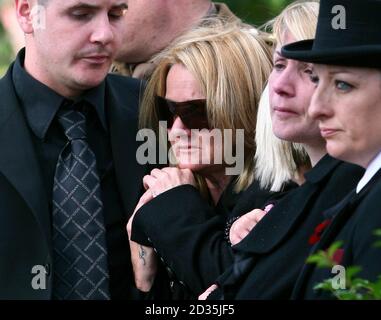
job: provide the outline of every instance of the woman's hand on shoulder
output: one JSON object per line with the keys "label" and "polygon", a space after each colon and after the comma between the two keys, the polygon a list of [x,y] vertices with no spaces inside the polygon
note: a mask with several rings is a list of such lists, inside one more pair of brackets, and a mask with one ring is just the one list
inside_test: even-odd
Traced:
{"label": "woman's hand on shoulder", "polygon": [[232,245],[232,246],[237,244],[249,234],[249,233],[262,219],[272,207],[272,205],[268,205],[270,206],[266,206],[265,210],[255,209],[249,212],[242,216],[233,223],[230,229],[229,235],[229,239]]}

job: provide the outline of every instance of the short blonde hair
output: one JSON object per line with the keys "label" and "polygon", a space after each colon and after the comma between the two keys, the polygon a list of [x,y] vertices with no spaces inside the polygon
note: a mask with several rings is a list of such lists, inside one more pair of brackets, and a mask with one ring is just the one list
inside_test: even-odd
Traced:
{"label": "short blonde hair", "polygon": [[[310,165],[309,158],[302,144],[284,141],[276,137],[273,133],[268,92],[267,86],[261,98],[258,112],[257,121],[256,141],[257,147],[255,156],[256,162],[256,176],[262,188],[269,188],[273,191],[280,190],[285,181],[298,177],[298,169],[302,166]],[[319,1],[296,1],[288,6],[276,17],[264,25],[265,30],[271,28],[275,47],[277,44],[284,45],[283,39],[287,33],[290,33],[297,41],[314,38],[317,24],[317,20],[319,8]],[[274,150],[282,150],[282,152],[274,152]]]}
{"label": "short blonde hair", "polygon": [[255,132],[256,115],[260,97],[272,68],[271,49],[261,32],[237,22],[227,22],[216,18],[206,21],[199,27],[178,38],[175,43],[161,53],[154,60],[159,62],[147,86],[140,109],[140,127],[158,129],[158,116],[154,99],[155,95],[165,96],[166,90],[166,79],[170,68],[175,64],[182,64],[194,75],[206,97],[208,120],[211,128],[226,129],[232,129],[234,137],[236,129],[244,129],[244,137],[245,153],[243,170],[236,179],[235,190],[238,192],[247,188],[253,180],[254,176]]}
{"label": "short blonde hair", "polygon": [[268,25],[272,25],[272,31],[276,44],[284,45],[283,40],[286,33],[290,33],[296,41],[311,39],[315,37],[319,8],[319,0],[311,0],[307,1],[296,1],[287,6],[279,15],[268,23]]}

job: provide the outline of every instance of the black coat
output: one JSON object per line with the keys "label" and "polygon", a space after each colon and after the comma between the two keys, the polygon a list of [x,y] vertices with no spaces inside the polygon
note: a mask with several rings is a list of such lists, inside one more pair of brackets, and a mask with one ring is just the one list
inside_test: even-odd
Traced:
{"label": "black coat", "polygon": [[[380,212],[381,204],[381,169],[377,173],[359,193],[349,197],[331,209],[325,215],[333,219],[324,232],[320,240],[313,249],[311,254],[321,250],[325,250],[335,241],[343,241],[339,254],[334,255],[336,263],[346,268],[350,266],[358,266],[362,268],[361,272],[355,276],[366,280],[375,281],[381,274],[381,249],[374,246],[375,242],[381,239],[376,237],[373,233],[376,229],[381,229],[381,216]],[[338,273],[331,273],[332,269],[323,268],[319,269],[315,265],[307,264],[299,277],[293,292],[292,298],[297,299],[333,299],[334,297],[331,293],[321,290],[313,290],[314,286],[326,279],[332,278]]]}
{"label": "black coat", "polygon": [[[225,227],[228,218],[244,214],[255,208],[262,208],[270,198],[279,197],[280,193],[274,193],[260,188],[256,181],[245,191],[235,195],[232,189],[232,183],[223,193],[216,207],[209,204],[201,196],[198,190],[190,185],[179,186],[161,194],[145,205],[137,212],[133,222],[132,231],[132,240],[155,248],[165,266],[170,277],[172,292],[167,297],[164,292],[165,281],[161,280],[154,287],[158,288],[154,294],[154,298],[169,299],[186,299],[195,298],[214,282],[217,276],[224,272],[233,262],[233,252],[225,237]],[[296,186],[293,182],[284,187],[284,191]]]}
{"label": "black coat", "polygon": [[340,201],[356,184],[363,173],[363,169],[357,166],[341,162],[326,155],[305,175],[306,181],[302,186],[289,192],[285,197],[278,202],[275,206],[239,244],[233,247],[236,253],[234,266],[224,274],[217,281],[221,287],[210,295],[209,299],[223,298],[228,299],[288,299],[291,295],[292,289],[308,254],[312,247],[309,243],[309,238],[314,232],[316,226],[324,220],[323,211]]}
{"label": "black coat", "polygon": [[[12,80],[12,65],[0,82],[0,198],[0,299],[50,299],[52,292],[52,250],[51,215],[42,177],[43,164],[39,163],[32,141],[31,134],[16,96]],[[137,114],[140,86],[140,82],[134,80],[112,75],[106,79],[106,98],[105,102],[109,123],[111,144],[113,152],[112,156],[115,170],[118,188],[121,196],[125,223],[132,213],[142,191],[142,178],[146,172],[147,168],[138,164],[135,157],[136,148]],[[37,265],[45,266],[47,273],[47,290],[34,290],[31,285],[33,275],[32,268]],[[129,252],[125,252],[126,257],[109,257],[111,262],[116,264],[129,258]],[[121,218],[110,216],[105,216],[105,223]],[[132,269],[120,271],[131,273],[131,287],[133,286]]]}

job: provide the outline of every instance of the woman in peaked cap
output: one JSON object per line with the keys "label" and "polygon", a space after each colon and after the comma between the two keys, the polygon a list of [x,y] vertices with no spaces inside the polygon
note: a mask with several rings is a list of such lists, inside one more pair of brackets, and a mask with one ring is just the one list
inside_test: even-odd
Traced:
{"label": "woman in peaked cap", "polygon": [[[319,250],[325,250],[336,241],[342,241],[342,245],[335,255],[334,263],[343,267],[354,266],[362,267],[358,277],[373,281],[381,274],[381,249],[374,246],[376,239],[374,231],[381,228],[381,109],[381,0],[357,0],[322,0],[319,14],[317,31],[315,39],[293,43],[282,48],[282,55],[288,58],[314,63],[314,72],[311,78],[316,84],[316,88],[309,111],[310,116],[318,120],[321,134],[325,140],[328,153],[332,156],[364,167],[366,171],[356,188],[346,199],[325,213],[331,222],[314,248],[313,253]],[[306,265],[298,280],[293,294],[294,298],[321,299],[334,297],[336,293],[333,287],[331,291],[326,291],[314,289],[316,284],[335,276],[330,269],[319,269],[312,265]]]}

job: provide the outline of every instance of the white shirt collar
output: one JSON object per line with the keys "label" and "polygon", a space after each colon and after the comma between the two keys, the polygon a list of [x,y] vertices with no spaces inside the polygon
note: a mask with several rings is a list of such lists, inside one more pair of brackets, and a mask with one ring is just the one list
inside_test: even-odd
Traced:
{"label": "white shirt collar", "polygon": [[359,182],[356,189],[356,193],[359,193],[372,178],[378,171],[381,167],[381,151],[371,162],[366,169],[366,170],[363,176]]}

